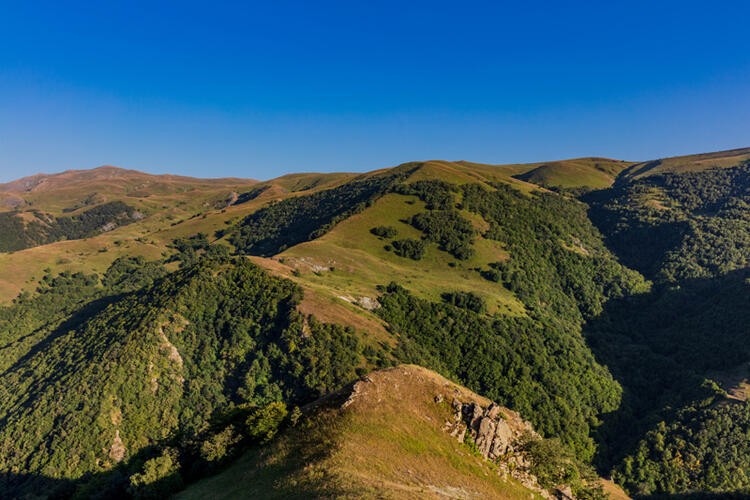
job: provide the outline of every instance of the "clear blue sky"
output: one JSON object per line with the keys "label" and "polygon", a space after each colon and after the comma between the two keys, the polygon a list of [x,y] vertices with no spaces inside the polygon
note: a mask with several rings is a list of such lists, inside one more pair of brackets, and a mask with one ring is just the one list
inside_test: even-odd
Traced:
{"label": "clear blue sky", "polygon": [[327,1],[199,2],[115,1],[61,2],[0,0],[0,181],[34,173],[110,164],[157,173],[267,178],[293,171],[369,170],[412,160],[435,158],[500,163],[595,155],[638,160],[679,154],[750,146],[750,1],[628,1],[566,2],[380,1]]}

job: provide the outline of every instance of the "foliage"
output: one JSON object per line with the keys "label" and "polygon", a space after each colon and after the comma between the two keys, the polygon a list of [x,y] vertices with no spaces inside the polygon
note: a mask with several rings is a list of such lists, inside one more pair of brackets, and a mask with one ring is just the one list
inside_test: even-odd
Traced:
{"label": "foliage", "polygon": [[230,239],[240,253],[267,256],[274,255],[293,245],[319,237],[324,234],[342,220],[361,211],[385,193],[407,173],[401,174],[384,174],[367,177],[352,181],[337,187],[320,191],[307,195],[291,197],[276,203],[272,203],[248,216],[236,227]]}
{"label": "foliage", "polygon": [[120,201],[115,201],[99,205],[72,216],[55,217],[38,211],[27,212],[27,218],[22,217],[19,212],[6,212],[0,213],[0,252],[9,252],[46,244],[61,240],[69,240],[86,238],[114,228],[132,223],[142,217],[135,209]]}
{"label": "foliage", "polygon": [[670,494],[690,492],[741,493],[750,494],[750,439],[750,406],[746,403],[736,403],[708,409],[693,407],[682,410],[671,423],[661,422],[647,434],[633,454],[625,458],[615,473],[615,478],[620,481],[631,491],[639,495]]}
{"label": "foliage", "polygon": [[565,447],[556,439],[541,439],[528,433],[523,435],[517,445],[529,464],[530,471],[537,479],[542,487],[551,489],[564,485],[570,485],[576,498],[604,500],[608,498],[598,481],[598,477],[592,467],[581,462]]}
{"label": "foliage", "polygon": [[273,439],[282,423],[285,419],[288,413],[286,405],[282,402],[273,402],[261,408],[257,409],[247,418],[246,423],[247,432],[250,437],[262,443],[266,443]]}
{"label": "foliage", "polygon": [[467,309],[476,313],[484,313],[487,309],[485,301],[479,296],[472,292],[462,292],[446,292],[441,295],[444,302],[459,308]]}
{"label": "foliage", "polygon": [[436,242],[441,249],[451,254],[459,260],[467,260],[475,254],[472,245],[475,232],[470,222],[462,217],[456,210],[443,210],[420,213],[411,218],[410,223],[416,228],[424,232],[427,241]]}
{"label": "foliage", "polygon": [[425,202],[427,210],[448,210],[454,208],[455,202],[453,193],[457,191],[457,187],[447,182],[436,180],[421,180],[406,184],[399,184],[395,189],[396,192],[406,195],[415,195]]}
{"label": "foliage", "polygon": [[395,254],[399,256],[415,260],[419,260],[424,256],[425,250],[424,241],[408,238],[406,239],[396,240],[391,243],[391,246]]}
{"label": "foliage", "polygon": [[199,448],[200,458],[207,462],[214,462],[221,461],[230,454],[232,449],[241,441],[241,437],[233,425],[229,425],[221,431],[211,435],[201,443]]}
{"label": "foliage", "polygon": [[586,199],[592,204],[592,218],[607,236],[608,242],[628,265],[637,269],[659,281],[674,282],[685,279],[717,276],[750,265],[750,161],[732,168],[707,170],[698,172],[668,173],[646,177],[617,187],[611,191],[594,194]]}
{"label": "foliage", "polygon": [[504,184],[495,184],[495,191],[487,191],[479,185],[467,185],[463,187],[463,205],[465,209],[478,213],[491,225],[484,237],[504,242],[511,255],[510,261],[495,264],[502,275],[502,281],[534,314],[545,315],[553,314],[575,323],[600,313],[606,299],[648,289],[642,277],[622,266],[604,246],[600,234],[587,218],[586,205],[553,193],[541,193],[527,196]]}
{"label": "foliage", "polygon": [[163,498],[171,492],[176,490],[181,486],[182,482],[179,472],[179,464],[176,458],[176,450],[166,449],[158,456],[150,459],[145,462],[141,471],[130,476],[130,485],[129,492],[134,498],[143,499],[154,499]]}
{"label": "foliage", "polygon": [[[356,369],[362,361],[361,349],[352,329],[317,322],[294,311],[302,293],[292,282],[271,277],[243,258],[201,257],[196,263],[166,276],[157,266],[143,265],[141,271],[150,274],[139,278],[133,269],[141,263],[137,259],[117,261],[103,279],[108,288],[99,287],[95,276],[65,274],[44,280],[45,286],[35,297],[20,297],[14,305],[0,309],[0,337],[5,345],[4,369],[0,378],[0,396],[4,403],[0,410],[0,470],[34,473],[3,485],[2,496],[37,490],[35,476],[78,478],[84,488],[89,473],[113,468],[121,458],[120,467],[136,467],[139,451],[171,445],[188,457],[194,447],[214,456],[222,455],[222,428],[209,433],[216,418],[248,403],[261,408],[277,402],[306,403],[356,378]],[[166,467],[167,458],[159,458],[136,478],[137,486]],[[100,485],[104,489],[117,488],[117,477],[113,470],[110,483]]]}
{"label": "foliage", "polygon": [[606,371],[596,363],[576,330],[553,318],[538,322],[528,318],[496,317],[492,318],[446,304],[433,303],[415,298],[400,286],[393,284],[384,289],[379,312],[401,336],[396,354],[400,360],[427,366],[464,383],[467,387],[516,410],[531,419],[537,429],[546,435],[559,436],[565,444],[574,448],[583,458],[593,455],[594,445],[589,435],[590,426],[598,414],[615,409],[619,400],[619,388]]}
{"label": "foliage", "polygon": [[380,237],[380,238],[391,239],[397,236],[398,231],[395,227],[391,226],[376,226],[369,231],[374,235]]}

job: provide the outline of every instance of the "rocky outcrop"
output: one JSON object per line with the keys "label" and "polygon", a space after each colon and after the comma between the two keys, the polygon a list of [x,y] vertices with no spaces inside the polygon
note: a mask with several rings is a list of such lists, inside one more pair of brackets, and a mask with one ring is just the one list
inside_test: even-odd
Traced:
{"label": "rocky outcrop", "polygon": [[[454,397],[451,403],[452,419],[445,421],[444,430],[461,442],[471,445],[483,457],[497,464],[499,474],[509,475],[528,488],[549,499],[575,499],[569,488],[564,487],[551,493],[539,485],[536,478],[529,471],[529,464],[519,444],[525,439],[539,439],[540,437],[533,429],[532,425],[523,419],[516,413],[493,402],[485,407],[474,401],[464,402]],[[441,403],[444,399],[442,395],[436,395],[435,403]]]}

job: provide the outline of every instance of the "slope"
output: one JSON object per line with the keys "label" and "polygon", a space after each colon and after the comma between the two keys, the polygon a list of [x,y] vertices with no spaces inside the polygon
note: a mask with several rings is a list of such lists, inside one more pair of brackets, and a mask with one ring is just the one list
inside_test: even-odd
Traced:
{"label": "slope", "polygon": [[0,376],[0,451],[0,496],[15,496],[30,492],[71,493],[95,480],[102,491],[121,492],[139,485],[128,481],[151,456],[167,453],[194,465],[189,449],[212,437],[218,419],[278,400],[303,403],[334,390],[355,377],[355,369],[365,363],[362,347],[352,329],[324,324],[295,312],[302,292],[291,282],[271,277],[245,259],[230,259],[216,248],[195,263],[169,274],[158,264],[134,260],[118,260],[101,280],[95,275],[67,275],[45,280],[50,285],[35,296],[21,296],[12,306],[0,309],[0,349],[3,355]]}
{"label": "slope", "polygon": [[[366,497],[377,498],[539,498],[543,493],[524,467],[520,442],[524,439],[536,439],[530,426],[517,414],[503,407],[488,411],[489,401],[426,369],[411,364],[371,373],[364,380],[305,409],[305,416],[267,449],[253,450],[220,474],[193,485],[176,497],[181,499],[204,498],[245,498],[262,496],[266,498]],[[502,447],[502,458],[496,463],[484,459],[476,444],[468,446],[462,442],[460,429],[466,429],[462,414],[456,419],[454,406],[473,410],[475,406],[487,414],[496,415],[492,421],[489,417],[482,428],[497,420],[502,431],[493,431],[498,449]],[[478,418],[473,428],[469,417],[469,442],[473,443],[480,425]],[[558,456],[559,463],[565,463],[565,457]]]}

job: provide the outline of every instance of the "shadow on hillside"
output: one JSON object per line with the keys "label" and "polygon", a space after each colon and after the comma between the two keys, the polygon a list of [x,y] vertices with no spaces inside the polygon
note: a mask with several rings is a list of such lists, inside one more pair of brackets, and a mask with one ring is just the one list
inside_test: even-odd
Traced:
{"label": "shadow on hillside", "polygon": [[154,479],[149,484],[131,485],[129,478],[134,472],[142,469],[144,461],[152,457],[157,448],[145,447],[127,461],[123,462],[113,469],[96,473],[89,473],[77,479],[65,478],[54,478],[41,474],[0,472],[0,498],[44,498],[52,500],[60,500],[74,498],[113,500],[137,498],[165,498],[175,491],[179,490],[183,483],[177,473]]}
{"label": "shadow on hillside", "polygon": [[[31,347],[28,352],[16,360],[14,364],[7,368],[4,372],[0,373],[1,378],[16,371],[36,355],[46,349],[57,339],[64,334],[79,328],[103,310],[109,305],[118,301],[129,294],[116,294],[92,300],[83,306],[67,319],[61,323],[51,332],[38,342]],[[40,330],[37,330],[29,335],[34,335]]]}
{"label": "shadow on hillside", "polygon": [[651,280],[659,272],[668,253],[678,247],[690,230],[690,224],[687,220],[651,221],[640,221],[636,218],[632,218],[624,225],[622,219],[626,213],[617,202],[612,208],[609,204],[616,200],[620,201],[629,199],[626,191],[627,185],[616,184],[612,188],[588,192],[580,198],[589,206],[588,213],[589,218],[602,234],[606,245],[618,258],[622,264],[641,273]]}
{"label": "shadow on hillside", "polygon": [[750,330],[750,270],[746,269],[715,278],[685,281],[678,286],[661,286],[646,294],[609,301],[601,315],[589,321],[584,328],[584,335],[598,362],[606,366],[624,389],[622,404],[618,410],[605,416],[603,425],[599,428],[601,445],[597,463],[605,471],[631,452],[649,428],[660,421],[669,419],[677,409],[716,394],[703,384],[706,379],[750,360],[750,345],[747,341]]}

